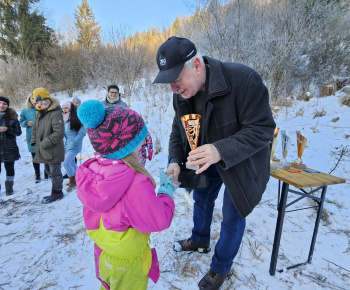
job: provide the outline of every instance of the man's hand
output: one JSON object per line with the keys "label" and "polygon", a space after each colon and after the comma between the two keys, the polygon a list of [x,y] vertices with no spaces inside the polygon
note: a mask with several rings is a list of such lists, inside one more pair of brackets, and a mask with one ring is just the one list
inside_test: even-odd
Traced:
{"label": "man's hand", "polygon": [[221,160],[221,156],[216,148],[213,144],[208,144],[198,147],[189,153],[188,160],[190,165],[202,165],[199,170],[196,171],[196,174],[199,174],[206,170],[209,166],[216,163]]}
{"label": "man's hand", "polygon": [[33,126],[34,122],[33,124],[33,121],[28,121],[27,124],[29,127]]}
{"label": "man's hand", "polygon": [[176,184],[178,181],[178,177],[181,170],[179,164],[177,163],[170,163],[166,171],[165,172],[168,176],[169,177],[165,180],[169,180],[172,176],[173,178],[173,182]]}

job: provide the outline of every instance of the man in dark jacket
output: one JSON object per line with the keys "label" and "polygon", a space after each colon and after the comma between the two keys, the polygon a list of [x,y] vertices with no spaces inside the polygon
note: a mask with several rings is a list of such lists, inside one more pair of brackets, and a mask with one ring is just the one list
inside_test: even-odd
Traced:
{"label": "man in dark jacket", "polygon": [[52,190],[50,195],[43,198],[42,203],[46,204],[63,198],[62,186],[63,180],[61,169],[61,164],[64,160],[65,152],[63,139],[65,134],[63,118],[59,101],[51,96],[45,88],[38,88],[33,91],[33,96],[37,104],[36,108],[39,111],[36,113],[32,131],[31,145],[35,147],[35,153],[34,162],[39,163],[45,163],[45,170],[50,176],[52,180]]}
{"label": "man in dark jacket", "polygon": [[[249,67],[236,63],[224,63],[209,57],[202,57],[197,51],[195,46],[189,39],[172,37],[159,47],[157,54],[157,61],[159,72],[153,83],[169,83],[173,93],[173,104],[175,112],[169,144],[169,165],[166,173],[176,181],[182,182],[181,177],[187,160],[191,166],[201,165],[199,169],[194,172],[205,179],[205,184],[193,184],[194,210],[192,236],[188,239],[178,241],[174,243],[174,251],[195,251],[206,252],[210,251],[210,228],[212,220],[214,204],[223,182],[225,186],[222,211],[223,215],[220,237],[216,245],[210,269],[199,283],[199,289],[218,289],[230,275],[234,257],[238,252],[245,228],[245,218],[260,201],[269,179],[269,143],[272,138],[275,125],[269,103],[268,91],[258,73]],[[189,114],[201,114],[198,147],[191,151],[180,117]]]}

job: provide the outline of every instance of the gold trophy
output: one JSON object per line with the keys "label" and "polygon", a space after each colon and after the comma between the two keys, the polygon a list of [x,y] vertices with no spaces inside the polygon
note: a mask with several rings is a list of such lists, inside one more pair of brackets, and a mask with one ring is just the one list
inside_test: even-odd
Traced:
{"label": "gold trophy", "polygon": [[290,137],[286,135],[286,131],[285,130],[281,130],[282,156],[283,157],[279,163],[276,166],[282,169],[290,169],[291,167],[286,158],[291,142],[291,141]]}
{"label": "gold trophy", "polygon": [[301,169],[305,169],[306,167],[301,158],[303,154],[303,152],[306,146],[307,140],[307,138],[303,136],[302,136],[300,131],[298,131],[296,132],[297,138],[297,144],[298,158],[296,159],[292,165],[293,167]]}
{"label": "gold trophy", "polygon": [[274,133],[274,135],[272,141],[271,148],[270,165],[270,170],[275,170],[277,169],[276,162],[274,161],[279,161],[274,155],[275,150],[278,142],[277,139],[277,138],[280,128],[275,128]]}
{"label": "gold trophy", "polygon": [[[186,133],[189,144],[192,150],[196,149],[197,147],[199,137],[200,127],[200,123],[201,115],[197,114],[189,114],[181,117],[182,123]],[[186,163],[186,168],[194,170],[198,170],[199,169],[199,165],[191,166],[187,161]]]}

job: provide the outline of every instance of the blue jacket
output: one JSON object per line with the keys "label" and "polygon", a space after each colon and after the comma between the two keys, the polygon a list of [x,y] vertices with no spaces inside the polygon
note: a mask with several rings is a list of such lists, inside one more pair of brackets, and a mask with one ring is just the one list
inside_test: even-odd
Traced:
{"label": "blue jacket", "polygon": [[78,132],[75,131],[70,129],[70,121],[67,121],[64,125],[65,131],[64,144],[65,148],[65,152],[72,151],[76,152],[80,152],[82,150],[82,146],[83,138],[84,138],[86,134],[86,130],[85,126],[82,126]]}
{"label": "blue jacket", "polygon": [[29,121],[33,121],[34,122],[36,111],[35,107],[29,103],[29,105],[28,106],[28,101],[27,99],[26,107],[23,108],[20,114],[20,120],[19,118],[20,125],[24,128],[26,128],[26,139],[29,152],[34,153],[35,151],[34,146],[31,146],[32,126],[28,126],[27,122]]}

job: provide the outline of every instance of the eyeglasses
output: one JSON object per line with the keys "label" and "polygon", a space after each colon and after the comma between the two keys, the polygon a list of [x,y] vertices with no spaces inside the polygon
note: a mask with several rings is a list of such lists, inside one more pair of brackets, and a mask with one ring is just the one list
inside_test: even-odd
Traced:
{"label": "eyeglasses", "polygon": [[119,94],[119,92],[115,91],[109,91],[109,93],[114,94]]}
{"label": "eyeglasses", "polygon": [[37,103],[50,102],[50,99],[46,98],[44,99],[37,100]]}

